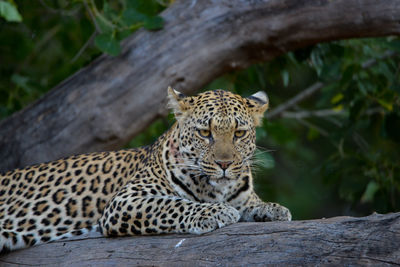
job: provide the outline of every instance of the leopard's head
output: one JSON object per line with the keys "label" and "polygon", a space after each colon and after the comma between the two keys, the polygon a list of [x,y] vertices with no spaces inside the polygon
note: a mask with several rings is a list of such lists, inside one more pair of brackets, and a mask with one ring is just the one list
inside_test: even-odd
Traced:
{"label": "leopard's head", "polygon": [[169,100],[169,104],[173,110],[179,126],[179,148],[182,159],[185,165],[190,169],[195,170],[213,180],[228,179],[235,179],[242,173],[249,170],[250,161],[256,148],[255,139],[255,127],[259,125],[264,113],[268,107],[268,96],[263,92],[259,92],[247,98],[222,90],[208,91],[195,96],[186,96],[170,87],[168,90]]}

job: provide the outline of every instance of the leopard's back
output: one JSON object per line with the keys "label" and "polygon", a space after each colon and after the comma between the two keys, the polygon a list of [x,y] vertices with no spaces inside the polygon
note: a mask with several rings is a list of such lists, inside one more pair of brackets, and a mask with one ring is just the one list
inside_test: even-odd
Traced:
{"label": "leopard's back", "polygon": [[14,249],[54,240],[89,231],[95,227],[106,205],[115,193],[123,187],[134,171],[137,160],[141,154],[140,150],[127,150],[125,151],[94,153],[70,157],[47,163],[40,164],[4,173],[0,177],[0,250]]}

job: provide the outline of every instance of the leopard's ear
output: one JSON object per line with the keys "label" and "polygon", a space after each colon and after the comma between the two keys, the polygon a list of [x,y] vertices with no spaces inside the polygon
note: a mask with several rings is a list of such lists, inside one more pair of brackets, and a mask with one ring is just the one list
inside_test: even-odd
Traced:
{"label": "leopard's ear", "polygon": [[187,98],[191,98],[190,97],[186,97],[185,95],[169,86],[168,89],[168,105],[173,111],[175,115],[175,118],[178,120],[183,117],[184,117],[185,113],[186,115],[190,109],[190,105]]}
{"label": "leopard's ear", "polygon": [[262,91],[260,91],[256,93],[247,98],[246,99],[246,103],[251,115],[252,115],[255,125],[255,126],[259,126],[261,123],[265,111],[268,109],[269,105],[269,99],[266,93]]}

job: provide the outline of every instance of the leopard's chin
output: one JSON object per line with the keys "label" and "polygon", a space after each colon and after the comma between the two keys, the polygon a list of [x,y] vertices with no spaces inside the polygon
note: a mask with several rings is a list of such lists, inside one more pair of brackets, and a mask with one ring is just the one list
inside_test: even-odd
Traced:
{"label": "leopard's chin", "polygon": [[234,177],[229,176],[225,174],[223,175],[212,175],[208,176],[210,177],[210,180],[215,181],[219,181],[232,180],[236,178]]}

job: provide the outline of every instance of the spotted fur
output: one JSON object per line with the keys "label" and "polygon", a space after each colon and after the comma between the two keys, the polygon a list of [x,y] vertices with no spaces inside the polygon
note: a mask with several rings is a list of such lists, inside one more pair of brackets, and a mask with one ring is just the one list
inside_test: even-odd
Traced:
{"label": "spotted fur", "polygon": [[288,209],[277,204],[262,202],[254,192],[251,170],[251,159],[255,150],[255,129],[268,106],[268,100],[265,94],[261,92],[247,98],[222,90],[210,91],[194,96],[187,97],[169,87],[168,93],[170,105],[174,111],[177,122],[152,145],[147,147],[111,152],[94,153],[70,157],[56,161],[7,172],[0,176],[0,250],[6,251],[30,246],[88,232],[97,226],[105,236],[117,236],[166,233],[190,233],[201,234],[240,221],[292,220]]}

